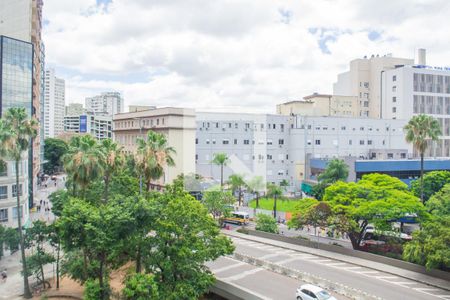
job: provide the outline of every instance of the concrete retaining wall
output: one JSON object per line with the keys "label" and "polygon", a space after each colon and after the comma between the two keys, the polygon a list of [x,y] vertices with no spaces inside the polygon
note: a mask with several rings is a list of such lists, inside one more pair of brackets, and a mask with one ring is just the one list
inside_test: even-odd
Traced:
{"label": "concrete retaining wall", "polygon": [[218,279],[217,278],[215,284],[210,288],[210,292],[211,292],[227,299],[232,300],[266,300],[269,298],[256,294],[251,291],[228,282]]}
{"label": "concrete retaining wall", "polygon": [[[355,250],[329,244],[319,243],[319,249],[323,250],[360,258],[389,265],[407,270],[450,281],[450,273],[434,269],[428,270],[423,266],[391,258],[362,251]],[[313,241],[294,238],[253,230],[248,230],[248,233],[251,235],[270,239],[293,244],[313,248],[317,248],[318,243]]]}

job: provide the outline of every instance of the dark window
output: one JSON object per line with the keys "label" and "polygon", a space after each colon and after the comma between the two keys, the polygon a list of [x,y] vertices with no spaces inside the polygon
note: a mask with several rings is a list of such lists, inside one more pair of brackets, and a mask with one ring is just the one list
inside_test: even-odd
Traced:
{"label": "dark window", "polygon": [[8,190],[7,186],[0,186],[0,199],[6,199],[7,197],[7,190]]}
{"label": "dark window", "polygon": [[320,145],[321,144],[321,140],[315,140],[315,145]]}
{"label": "dark window", "polygon": [[236,146],[237,143],[237,139],[234,139],[234,143]]}
{"label": "dark window", "polygon": [[360,145],[364,145],[365,144],[364,140],[360,140]]}
{"label": "dark window", "polygon": [[198,144],[198,138],[196,138],[195,143]]}
{"label": "dark window", "polygon": [[284,139],[279,139],[278,143],[280,144],[278,145],[284,145]]}

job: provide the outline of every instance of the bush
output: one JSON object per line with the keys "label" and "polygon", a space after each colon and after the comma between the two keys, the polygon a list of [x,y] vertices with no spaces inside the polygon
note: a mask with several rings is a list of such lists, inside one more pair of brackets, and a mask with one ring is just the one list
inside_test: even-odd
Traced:
{"label": "bush", "polygon": [[249,234],[249,230],[245,228],[240,228],[236,230],[238,232],[244,234]]}
{"label": "bush", "polygon": [[[101,299],[101,290],[98,279],[90,279],[85,282],[84,298],[82,299],[87,300],[96,300]],[[105,294],[106,292],[109,296],[110,291],[108,286],[105,289]],[[106,285],[108,283],[104,282],[105,286]],[[109,297],[108,296],[105,298],[109,299]]]}
{"label": "bush", "polygon": [[276,220],[271,216],[264,214],[258,214],[256,217],[256,228],[254,229],[261,231],[271,233],[278,233],[278,228]]}
{"label": "bush", "polygon": [[129,300],[136,300],[157,299],[159,298],[157,286],[154,280],[154,275],[137,273],[135,274],[128,275],[125,281],[125,286],[123,292],[124,299]]}

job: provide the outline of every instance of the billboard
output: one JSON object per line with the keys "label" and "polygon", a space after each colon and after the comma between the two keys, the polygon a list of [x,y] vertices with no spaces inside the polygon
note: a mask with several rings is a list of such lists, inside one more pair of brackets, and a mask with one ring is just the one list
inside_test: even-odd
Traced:
{"label": "billboard", "polygon": [[80,125],[79,130],[80,128],[79,132],[82,133],[86,133],[87,131],[87,116],[85,115],[80,115]]}

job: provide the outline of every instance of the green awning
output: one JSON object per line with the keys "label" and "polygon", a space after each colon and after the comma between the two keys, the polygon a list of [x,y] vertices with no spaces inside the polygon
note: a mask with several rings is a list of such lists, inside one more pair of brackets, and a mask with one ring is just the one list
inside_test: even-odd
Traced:
{"label": "green awning", "polygon": [[306,193],[311,193],[312,191],[312,185],[308,184],[309,183],[302,182],[301,186],[301,190]]}

